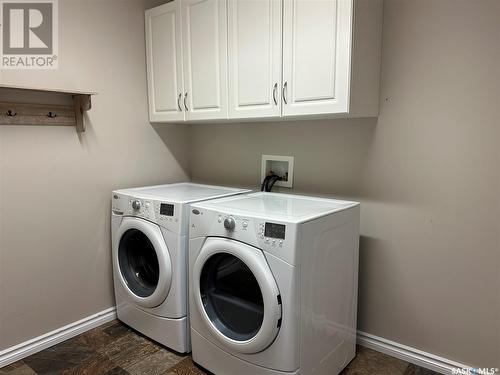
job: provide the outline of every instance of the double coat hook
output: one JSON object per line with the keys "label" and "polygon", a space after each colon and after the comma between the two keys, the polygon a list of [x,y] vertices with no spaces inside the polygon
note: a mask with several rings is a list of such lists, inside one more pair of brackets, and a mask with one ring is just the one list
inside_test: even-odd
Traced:
{"label": "double coat hook", "polygon": [[[9,109],[5,114],[6,116],[11,117],[17,116],[17,113]],[[57,116],[57,114],[53,112],[49,111],[47,114],[47,117],[50,118],[56,118]]]}

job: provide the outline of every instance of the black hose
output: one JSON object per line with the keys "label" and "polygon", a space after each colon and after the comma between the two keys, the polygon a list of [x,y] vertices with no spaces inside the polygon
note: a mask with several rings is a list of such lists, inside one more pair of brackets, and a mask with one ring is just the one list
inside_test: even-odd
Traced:
{"label": "black hose", "polygon": [[270,193],[274,185],[277,181],[282,180],[282,178],[281,177],[276,175],[271,175],[269,179],[266,184],[266,191]]}
{"label": "black hose", "polygon": [[269,180],[273,175],[269,175],[265,177],[262,183],[261,187],[261,191],[267,191],[267,184]]}

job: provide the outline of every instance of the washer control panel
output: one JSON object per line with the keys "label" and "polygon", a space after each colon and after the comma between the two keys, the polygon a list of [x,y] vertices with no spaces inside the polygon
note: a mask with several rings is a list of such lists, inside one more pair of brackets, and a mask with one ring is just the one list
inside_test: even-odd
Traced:
{"label": "washer control panel", "polygon": [[140,198],[121,194],[114,193],[112,197],[112,212],[118,215],[139,217],[156,223],[159,225],[171,230],[177,231],[180,226],[180,222],[181,212],[179,204],[151,199]]}
{"label": "washer control panel", "polygon": [[162,202],[155,201],[154,204],[155,213],[157,220],[160,224],[163,223],[177,223],[179,214],[174,204]]}
{"label": "washer control panel", "polygon": [[[147,200],[131,197],[127,197],[126,202],[126,207],[124,210],[123,204],[124,202],[122,201],[120,206],[121,206],[123,214],[131,216],[136,216],[148,219],[154,219],[154,214],[152,208],[153,204],[151,200]],[[122,196],[122,200],[126,197]]]}

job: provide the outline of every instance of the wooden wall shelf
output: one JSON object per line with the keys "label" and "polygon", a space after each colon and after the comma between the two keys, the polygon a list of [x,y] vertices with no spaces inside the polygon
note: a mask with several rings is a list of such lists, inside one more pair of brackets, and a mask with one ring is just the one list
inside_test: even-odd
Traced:
{"label": "wooden wall shelf", "polygon": [[77,91],[17,86],[0,84],[0,125],[21,125],[50,126],[75,126],[78,133],[85,131],[84,113],[91,109],[91,96],[97,93],[91,92]]}

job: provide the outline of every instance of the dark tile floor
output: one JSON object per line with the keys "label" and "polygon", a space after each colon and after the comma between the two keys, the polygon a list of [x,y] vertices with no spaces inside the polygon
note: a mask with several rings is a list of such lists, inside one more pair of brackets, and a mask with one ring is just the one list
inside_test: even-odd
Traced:
{"label": "dark tile floor", "polygon": [[[10,365],[0,369],[0,375],[72,374],[105,375],[202,375],[207,373],[196,367],[189,356],[181,356],[162,347],[144,337],[116,320],[82,334]],[[359,346],[357,356],[341,374],[345,375],[435,375],[436,373],[383,354]]]}

